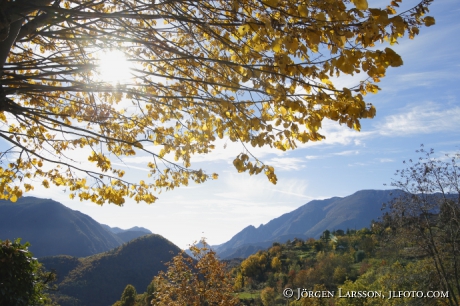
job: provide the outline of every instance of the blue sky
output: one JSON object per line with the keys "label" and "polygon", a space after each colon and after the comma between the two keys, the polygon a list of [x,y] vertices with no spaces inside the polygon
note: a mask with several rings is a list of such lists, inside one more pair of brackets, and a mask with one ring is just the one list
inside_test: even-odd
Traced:
{"label": "blue sky", "polygon": [[[459,40],[460,26],[460,2],[456,0],[443,0],[432,3],[429,15],[436,17],[436,25],[422,30],[414,40],[404,39],[392,48],[402,56],[405,65],[387,71],[386,76],[379,85],[382,90],[378,94],[366,96],[367,102],[373,103],[377,109],[377,115],[374,119],[362,121],[362,132],[356,132],[334,122],[324,122],[322,132],[326,137],[325,141],[303,145],[293,151],[286,152],[276,151],[269,148],[260,148],[250,151],[266,163],[274,166],[278,177],[278,185],[272,185],[263,174],[256,176],[237,173],[232,163],[236,155],[243,151],[239,144],[222,141],[216,142],[216,150],[210,154],[192,159],[192,166],[219,173],[219,179],[160,194],[157,202],[151,205],[139,204],[129,200],[122,208],[112,205],[99,206],[70,199],[60,188],[42,189],[38,187],[27,195],[54,199],[73,209],[89,215],[100,223],[126,228],[134,226],[143,226],[164,237],[183,248],[202,237],[206,237],[211,245],[223,243],[248,225],[259,226],[312,200],[340,196],[346,196],[363,189],[385,189],[384,184],[391,182],[394,172],[404,166],[401,161],[417,157],[415,151],[423,143],[426,148],[434,148],[439,155],[460,151],[460,44]],[[136,179],[146,173],[142,168],[145,161],[142,157],[133,157],[123,160],[129,167],[125,169],[128,178]],[[369,0],[369,5],[373,7],[387,2]],[[405,6],[414,6],[419,1],[404,1]],[[351,79],[344,79],[339,81],[346,83]]]}

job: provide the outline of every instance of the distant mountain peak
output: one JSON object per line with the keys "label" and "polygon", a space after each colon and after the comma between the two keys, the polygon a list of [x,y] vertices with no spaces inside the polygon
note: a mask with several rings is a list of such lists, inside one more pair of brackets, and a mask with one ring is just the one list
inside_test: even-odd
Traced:
{"label": "distant mountain peak", "polygon": [[103,227],[112,232],[116,234],[124,232],[129,231],[143,232],[147,234],[151,234],[153,233],[149,230],[143,227],[141,227],[135,226],[128,229],[123,229],[119,227],[110,227],[110,226],[105,224],[101,224]]}
{"label": "distant mountain peak", "polygon": [[133,227],[127,230],[130,231],[137,231],[144,232],[148,234],[152,234],[153,233],[149,230],[143,227],[133,226],[135,227]]}
{"label": "distant mountain peak", "polygon": [[134,227],[128,230],[122,230],[117,234],[112,231],[110,227],[100,224],[90,217],[78,211],[73,210],[54,200],[32,197],[22,197],[15,203],[5,200],[0,200],[0,240],[22,238],[22,242],[30,242],[30,249],[35,257],[40,257],[56,255],[69,255],[77,257],[83,257],[102,252],[107,251],[133,239],[148,234],[153,234],[147,229],[139,227]]}
{"label": "distant mountain peak", "polygon": [[369,227],[372,220],[376,220],[383,214],[382,209],[382,205],[388,202],[402,191],[396,190],[370,190],[360,190],[346,197],[335,197],[319,200],[313,200],[290,212],[273,219],[264,225],[263,223],[256,229],[252,224],[246,227],[225,243],[212,247],[222,259],[229,259],[235,257],[246,257],[260,249],[270,247],[273,242],[285,243],[288,239],[300,238],[298,239],[319,238],[323,231],[327,229],[332,230]]}

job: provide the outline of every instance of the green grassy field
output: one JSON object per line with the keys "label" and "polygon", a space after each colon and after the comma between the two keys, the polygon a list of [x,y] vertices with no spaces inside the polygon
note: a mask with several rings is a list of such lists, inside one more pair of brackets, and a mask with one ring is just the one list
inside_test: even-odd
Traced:
{"label": "green grassy field", "polygon": [[260,298],[260,291],[256,291],[246,292],[247,291],[243,292],[236,293],[237,296],[242,299],[248,299],[255,298],[253,299]]}

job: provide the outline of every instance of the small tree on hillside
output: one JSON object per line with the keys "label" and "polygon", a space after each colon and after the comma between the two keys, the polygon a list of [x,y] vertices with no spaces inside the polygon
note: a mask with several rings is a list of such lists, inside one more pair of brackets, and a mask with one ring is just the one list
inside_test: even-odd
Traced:
{"label": "small tree on hillside", "polygon": [[137,293],[135,287],[130,284],[128,284],[125,288],[122,294],[120,303],[117,305],[122,306],[133,306],[135,305]]}
{"label": "small tree on hillside", "polygon": [[266,287],[268,288],[264,288],[261,292],[260,295],[263,305],[266,306],[274,305],[277,295],[277,294],[274,289],[275,288],[270,287]]}
{"label": "small tree on hillside", "polygon": [[218,260],[214,251],[210,250],[206,242],[202,240],[203,247],[200,248],[193,244],[190,248],[195,259],[188,256],[183,252],[174,257],[171,262],[167,264],[168,268],[166,272],[161,272],[154,279],[156,286],[156,291],[154,299],[152,301],[152,305],[163,306],[176,306],[191,305],[195,306],[218,305],[226,305],[230,306],[239,304],[239,299],[232,294],[233,290],[229,273],[225,269],[225,265]]}
{"label": "small tree on hillside", "polygon": [[423,147],[416,152],[423,154],[417,162],[409,161],[409,167],[396,173],[401,177],[391,184],[405,192],[389,204],[390,213],[385,220],[388,230],[395,231],[391,236],[401,240],[405,247],[402,251],[411,256],[424,256],[432,259],[432,269],[436,270],[437,281],[442,290],[449,291],[449,305],[459,305],[460,281],[460,168],[458,164],[460,154],[456,154],[452,157],[447,156],[440,158],[433,158],[434,150],[425,151]]}

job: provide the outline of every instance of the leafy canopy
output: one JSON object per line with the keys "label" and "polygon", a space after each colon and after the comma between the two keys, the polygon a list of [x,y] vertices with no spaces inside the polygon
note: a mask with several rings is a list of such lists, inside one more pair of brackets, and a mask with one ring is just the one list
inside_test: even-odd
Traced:
{"label": "leafy canopy", "polygon": [[227,305],[231,306],[240,304],[238,298],[233,295],[233,291],[230,274],[226,271],[225,264],[219,261],[215,252],[209,249],[209,246],[203,238],[200,242],[201,248],[194,244],[190,247],[194,259],[184,254],[184,252],[180,253],[176,256],[167,264],[168,268],[166,272],[161,271],[158,275],[154,277],[155,289],[154,297],[151,303],[152,305],[161,306],[172,305],[170,306],[189,305]]}
{"label": "leafy canopy", "polygon": [[13,241],[6,240],[4,241],[0,240],[0,305],[14,305],[18,306],[39,305],[51,305],[46,293],[47,290],[51,288],[48,283],[54,281],[56,274],[53,272],[45,272],[40,264],[36,259],[32,257],[32,253],[28,249],[29,243],[21,244],[20,239]]}
{"label": "leafy canopy", "polygon": [[[70,189],[70,196],[102,204],[107,202],[122,205],[127,197],[150,203],[156,200],[156,193],[193,182],[200,183],[218,176],[191,167],[191,155],[212,152],[216,140],[224,138],[242,144],[242,151],[233,162],[238,172],[264,173],[273,184],[277,181],[273,166],[265,164],[250,153],[248,148],[268,146],[281,150],[295,149],[297,144],[325,139],[319,130],[324,119],[330,119],[359,131],[361,119],[375,117],[376,109],[364,100],[366,94],[379,92],[377,84],[388,68],[402,66],[403,60],[390,47],[376,48],[380,41],[392,45],[405,35],[413,39],[423,25],[434,25],[434,19],[425,15],[432,0],[423,0],[411,9],[398,13],[399,0],[392,1],[386,8],[369,8],[366,0],[291,0],[141,1],[129,0],[123,1],[3,0],[1,9],[0,40],[1,87],[0,92],[0,136],[6,144],[1,144],[0,197],[14,201],[37,182],[46,187],[54,185]],[[111,50],[123,54],[129,64],[130,76],[119,82],[104,80],[98,71],[101,55]],[[149,156],[145,166],[150,178],[136,181],[127,179],[120,163],[123,157],[136,155]],[[356,75],[356,85],[339,89],[335,84],[340,75]]]}

